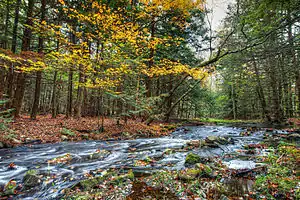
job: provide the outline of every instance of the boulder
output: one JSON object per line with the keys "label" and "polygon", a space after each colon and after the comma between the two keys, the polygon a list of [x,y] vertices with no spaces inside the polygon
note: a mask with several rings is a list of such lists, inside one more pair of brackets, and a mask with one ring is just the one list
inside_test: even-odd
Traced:
{"label": "boulder", "polygon": [[23,179],[24,186],[27,188],[30,188],[35,187],[41,184],[42,182],[42,181],[38,175],[33,171],[31,170],[27,172]]}

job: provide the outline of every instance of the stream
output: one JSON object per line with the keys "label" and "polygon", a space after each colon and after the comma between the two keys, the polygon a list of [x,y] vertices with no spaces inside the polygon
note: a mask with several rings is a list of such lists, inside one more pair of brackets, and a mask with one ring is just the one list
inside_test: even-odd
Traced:
{"label": "stream", "polygon": [[[84,178],[84,174],[88,173],[93,170],[113,168],[122,169],[133,169],[133,172],[150,173],[156,170],[163,169],[177,170],[184,169],[185,156],[192,151],[202,157],[213,157],[218,156],[222,157],[226,154],[234,154],[245,145],[258,143],[263,140],[263,130],[254,132],[248,136],[240,136],[240,133],[246,131],[246,129],[233,127],[219,126],[192,126],[178,129],[169,136],[160,138],[140,139],[121,141],[85,141],[73,143],[71,142],[66,142],[54,144],[42,144],[29,146],[25,146],[9,149],[0,149],[0,185],[4,185],[9,181],[13,179],[20,183],[28,170],[32,169],[36,169],[39,173],[53,178],[43,182],[36,190],[30,194],[20,194],[16,199],[59,199],[62,195],[62,190],[70,187]],[[189,141],[203,139],[212,135],[233,138],[234,144],[221,145],[216,148],[195,148],[185,151],[183,149]],[[247,159],[227,158],[223,160],[230,168],[240,169],[251,168],[255,168],[255,161]],[[49,164],[49,160],[65,155],[66,153],[70,154],[71,159],[69,163]],[[144,159],[148,157],[157,160],[152,166],[135,166],[135,161]],[[164,154],[166,149],[171,149],[176,152],[168,155]],[[9,163],[15,163],[16,169],[8,169]],[[106,150],[94,157],[92,155],[98,150]]]}

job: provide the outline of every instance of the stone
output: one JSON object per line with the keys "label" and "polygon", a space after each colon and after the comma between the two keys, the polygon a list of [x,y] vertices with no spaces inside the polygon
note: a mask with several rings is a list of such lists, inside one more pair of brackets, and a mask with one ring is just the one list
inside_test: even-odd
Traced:
{"label": "stone", "polygon": [[13,143],[17,144],[21,144],[22,142],[21,141],[14,138],[12,139]]}
{"label": "stone", "polygon": [[216,136],[208,136],[206,139],[207,142],[211,143],[218,142],[219,138]]}
{"label": "stone", "polygon": [[185,165],[193,165],[197,163],[201,162],[201,159],[199,155],[193,153],[189,153],[186,157],[185,161]]}
{"label": "stone", "polygon": [[223,145],[228,144],[229,143],[227,139],[223,137],[219,137],[218,139],[218,143],[222,144]]}
{"label": "stone", "polygon": [[105,150],[100,150],[96,152],[92,154],[91,154],[89,158],[92,160],[95,160],[102,159],[109,155],[111,153],[109,151]]}
{"label": "stone", "polygon": [[63,141],[68,141],[69,139],[67,136],[63,135],[61,137],[62,142]]}
{"label": "stone", "polygon": [[197,147],[202,147],[206,145],[206,144],[205,140],[190,140],[192,141],[188,141],[187,144],[188,146]]}
{"label": "stone", "polygon": [[30,188],[35,187],[41,184],[42,182],[42,181],[36,174],[32,173],[28,173],[24,176],[23,180],[24,186],[28,188]]}
{"label": "stone", "polygon": [[188,169],[180,171],[178,175],[178,179],[186,181],[191,181],[198,177],[201,172],[201,170],[197,169]]}
{"label": "stone", "polygon": [[175,153],[176,152],[172,149],[166,149],[163,153],[163,154],[168,155]]}
{"label": "stone", "polygon": [[0,142],[0,149],[4,148],[5,146],[3,142]]}

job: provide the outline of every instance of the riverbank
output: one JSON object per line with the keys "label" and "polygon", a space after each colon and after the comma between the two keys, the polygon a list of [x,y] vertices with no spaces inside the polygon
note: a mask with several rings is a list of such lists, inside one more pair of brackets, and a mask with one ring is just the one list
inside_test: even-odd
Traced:
{"label": "riverbank", "polygon": [[21,116],[20,118],[14,119],[11,123],[7,124],[7,128],[1,128],[0,141],[0,148],[8,148],[23,145],[28,145],[46,143],[54,143],[66,141],[74,141],[72,142],[87,140],[127,140],[141,138],[155,138],[169,135],[180,126],[192,126],[215,125],[224,125],[236,127],[251,128],[278,128],[293,131],[300,127],[300,119],[289,119],[287,124],[276,125],[272,124],[266,124],[259,120],[248,120],[244,121],[240,120],[218,119],[211,118],[188,120],[171,120],[170,123],[165,123],[160,121],[156,121],[147,126],[141,119],[129,119],[125,121],[112,118],[104,118],[104,126],[101,130],[101,119],[94,117],[83,117],[79,119],[71,118],[67,119],[65,115],[59,115],[54,119],[49,115],[44,116],[38,116],[36,120],[31,120],[29,116]]}
{"label": "riverbank", "polygon": [[37,120],[31,120],[29,116],[23,116],[14,120],[9,124],[7,129],[3,130],[3,134],[0,135],[0,148],[34,144],[45,143],[55,143],[64,141],[68,141],[97,140],[121,140],[141,138],[150,138],[166,136],[175,130],[180,124],[176,123],[171,123],[155,122],[148,126],[139,119],[135,120],[129,118],[126,122],[123,120],[117,121],[117,119],[107,118],[104,119],[104,123],[103,132],[101,129],[101,119],[94,117],[84,117],[79,119],[71,118],[67,119],[63,114],[54,119],[49,115],[45,116],[38,116]]}

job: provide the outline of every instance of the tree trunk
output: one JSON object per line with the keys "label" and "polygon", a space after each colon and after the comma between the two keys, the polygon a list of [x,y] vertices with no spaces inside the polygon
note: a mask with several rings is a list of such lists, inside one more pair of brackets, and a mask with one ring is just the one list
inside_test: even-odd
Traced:
{"label": "tree trunk", "polygon": [[[73,69],[71,68],[69,69],[68,84],[68,91],[67,108],[66,117],[68,118],[72,116],[72,110],[73,96],[72,91],[73,93]],[[71,42],[74,44],[76,44],[76,39],[74,34],[73,33],[69,33],[71,34]]]}
{"label": "tree trunk", "polygon": [[7,0],[6,3],[6,12],[5,23],[4,38],[3,48],[6,49],[8,49],[8,31],[9,23],[10,15],[9,17],[10,9],[10,0]]}
{"label": "tree trunk", "polygon": [[232,106],[233,118],[235,121],[236,117],[236,105],[235,92],[233,84],[231,86],[231,96]]}
{"label": "tree trunk", "polygon": [[[57,94],[56,90],[57,86],[57,74],[58,74],[57,70],[55,70],[53,80],[52,95],[52,99],[51,103],[52,109],[52,118],[56,118],[57,114]],[[59,48],[59,41],[57,41],[57,49],[56,49],[58,52]]]}
{"label": "tree trunk", "polygon": [[[18,74],[17,81],[17,85],[14,96],[13,103],[13,108],[15,109],[14,113],[15,117],[19,117],[22,105],[22,103],[25,91],[25,81],[26,83],[25,73],[21,72],[19,73]],[[22,51],[29,51],[30,49],[30,45],[32,34],[31,28],[33,21],[32,23],[33,10],[34,4],[34,0],[29,0],[28,2],[27,17],[25,25],[26,25],[24,31],[22,42]]]}
{"label": "tree trunk", "polygon": [[73,97],[72,93],[73,87],[73,70],[71,69],[69,70],[68,83],[68,92],[67,107],[66,117],[68,118],[72,116],[72,107]]}
{"label": "tree trunk", "polygon": [[264,91],[262,87],[260,79],[259,72],[256,61],[255,61],[253,57],[253,64],[255,72],[256,81],[257,83],[257,91],[259,99],[261,103],[262,108],[262,112],[265,119],[267,119],[267,121],[271,121],[271,118],[267,110],[267,106],[265,98]]}
{"label": "tree trunk", "polygon": [[81,116],[83,100],[83,90],[84,92],[82,85],[80,84],[83,84],[84,79],[82,71],[82,67],[80,67],[79,70],[79,83],[77,95],[76,105],[74,109],[75,111],[75,116],[76,118],[80,118]]}
{"label": "tree trunk", "polygon": [[[35,120],[36,118],[39,106],[40,95],[41,89],[42,71],[38,71],[36,74],[35,94],[34,99],[34,103],[33,103],[31,115],[31,119]],[[46,10],[46,0],[42,0],[41,3],[41,23],[45,20]],[[44,40],[42,36],[39,37],[38,49],[38,53],[42,54],[43,52]]]}
{"label": "tree trunk", "polygon": [[[12,39],[12,45],[11,49],[12,53],[16,53],[17,40],[17,36],[19,21],[19,12],[20,8],[21,0],[17,0],[16,2],[15,9],[15,15],[13,28]],[[14,78],[14,65],[11,65],[9,69],[9,71],[7,77],[7,92],[6,92],[8,96],[12,101],[13,98],[13,94],[14,86],[13,88]],[[11,103],[8,104],[10,104],[9,107],[11,106]]]}
{"label": "tree trunk", "polygon": [[[146,83],[146,95],[147,97],[151,97],[152,95],[152,82],[151,77],[147,76],[145,81]],[[149,59],[148,68],[151,69],[151,68],[154,64],[154,48],[150,48],[150,55]],[[151,32],[151,38],[154,38],[155,30],[155,25],[156,23],[154,15],[151,22],[151,28],[150,26]]]}

